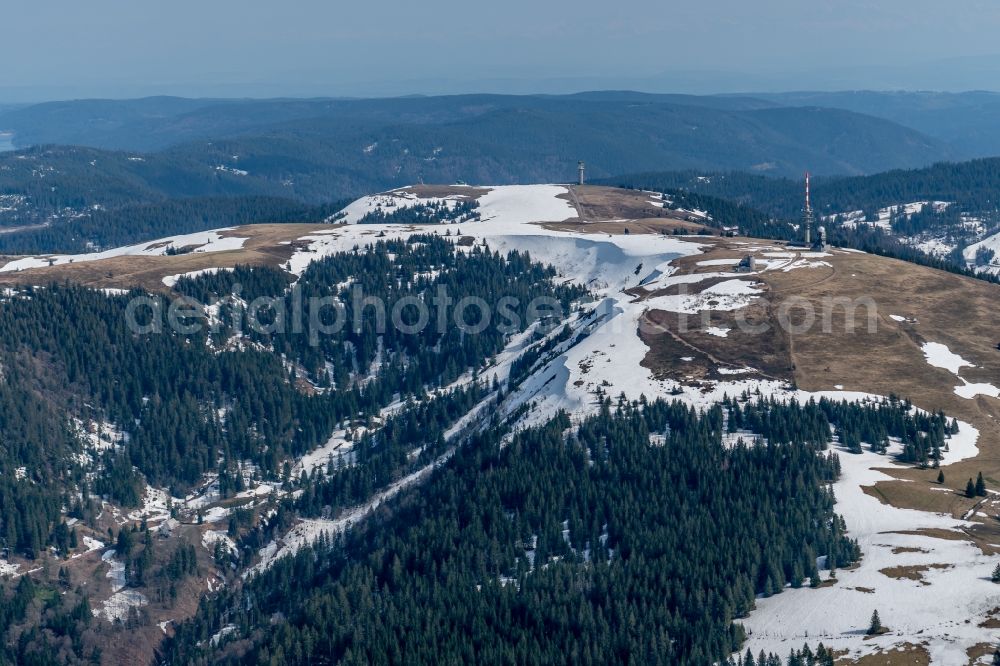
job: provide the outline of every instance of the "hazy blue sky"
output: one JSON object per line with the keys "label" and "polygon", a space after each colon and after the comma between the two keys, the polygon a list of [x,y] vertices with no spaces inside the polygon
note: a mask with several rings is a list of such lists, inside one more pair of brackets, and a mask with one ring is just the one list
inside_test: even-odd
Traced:
{"label": "hazy blue sky", "polygon": [[116,96],[155,93],[241,95],[301,94],[343,95],[486,90],[511,91],[545,90],[558,91],[599,86],[688,91],[879,87],[1000,88],[996,35],[1000,29],[1000,3],[996,0],[839,0],[823,2],[780,0],[618,0],[611,2],[552,0],[507,0],[484,3],[473,0],[361,0],[172,0],[164,3],[139,0],[5,0],[0,11],[0,101],[37,97]]}

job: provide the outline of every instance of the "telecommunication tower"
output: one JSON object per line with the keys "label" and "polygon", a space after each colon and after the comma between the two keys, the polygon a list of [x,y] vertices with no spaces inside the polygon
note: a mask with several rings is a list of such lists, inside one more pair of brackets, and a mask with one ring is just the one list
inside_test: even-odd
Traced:
{"label": "telecommunication tower", "polygon": [[804,243],[808,246],[811,242],[811,230],[814,223],[814,214],[811,207],[810,194],[810,175],[807,171],[805,174],[805,203],[803,220],[804,232]]}

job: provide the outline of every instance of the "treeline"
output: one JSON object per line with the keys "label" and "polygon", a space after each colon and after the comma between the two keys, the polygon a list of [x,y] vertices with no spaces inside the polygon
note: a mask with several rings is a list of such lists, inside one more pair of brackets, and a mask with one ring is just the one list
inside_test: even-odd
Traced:
{"label": "treeline", "polygon": [[[957,163],[940,163],[920,169],[899,169],[862,176],[843,176],[813,177],[811,184],[812,203],[819,216],[859,210],[867,213],[893,205],[921,201],[937,201],[954,202],[965,212],[996,212],[1000,207],[1000,158],[987,158]],[[804,189],[802,180],[772,177],[742,172],[699,172],[698,171],[652,172],[606,179],[608,183],[652,190],[680,190],[717,197],[748,205],[774,218],[795,220],[800,217],[804,203]]]}
{"label": "treeline", "polygon": [[[163,662],[170,664],[445,663],[592,663],[706,664],[727,660],[745,640],[738,619],[753,609],[755,594],[776,594],[786,587],[819,584],[817,558],[822,554],[846,565],[858,557],[857,546],[846,537],[827,488],[837,475],[837,458],[802,442],[721,446],[724,413],[719,406],[702,415],[679,403],[617,404],[605,400],[599,413],[574,427],[564,414],[544,426],[511,435],[496,427],[474,438],[424,485],[391,504],[391,510],[332,540],[328,538],[273,565],[238,591],[226,590],[204,601],[196,618],[179,626],[164,648]],[[220,644],[208,640],[225,626],[233,627]],[[651,445],[652,434],[663,435],[659,445]]]}
{"label": "treeline", "polygon": [[697,192],[680,189],[666,189],[662,192],[671,202],[671,206],[691,210],[699,210],[707,212],[711,218],[707,225],[722,229],[729,228],[738,228],[741,234],[754,237],[790,240],[794,237],[794,229],[787,222],[775,220],[748,205]]}
{"label": "treeline", "polygon": [[380,207],[365,214],[357,223],[362,224],[434,224],[456,222],[476,221],[480,219],[478,200],[456,202],[452,206],[446,201],[429,202],[397,207],[388,212]]}
{"label": "treeline", "polygon": [[[290,291],[272,270],[263,269],[239,270],[177,281],[176,290],[203,301],[225,297],[239,284],[241,298],[268,296],[279,300],[260,314],[261,323],[274,323],[273,317],[301,312],[302,322],[315,321],[332,328],[339,319],[340,327],[312,338],[287,326],[271,333],[244,326],[242,334],[301,364],[320,387],[346,388],[369,374],[377,360],[386,379],[382,384],[389,393],[420,394],[426,387],[444,385],[501,351],[510,334],[522,330],[541,316],[554,315],[550,308],[535,307],[541,298],[568,315],[571,303],[587,292],[574,285],[556,285],[554,269],[532,262],[527,254],[511,252],[504,255],[481,245],[457,252],[453,238],[422,233],[403,240],[381,240],[362,249],[340,253],[312,262]],[[232,322],[243,320],[239,303],[224,302],[220,309],[221,328],[216,337],[223,341],[233,334]],[[459,311],[458,304],[463,298],[477,300],[486,307],[472,307]],[[398,322],[391,321],[395,304],[415,303],[397,310]],[[423,327],[419,325],[419,301],[427,312]],[[337,305],[318,300],[336,295]],[[462,331],[477,330],[472,336]]]}
{"label": "treeline", "polygon": [[740,399],[726,398],[722,404],[727,413],[727,429],[731,434],[745,429],[777,445],[797,440],[826,449],[832,427],[839,443],[853,453],[862,453],[862,444],[867,444],[872,452],[886,453],[892,438],[901,444],[900,460],[910,463],[938,466],[948,446],[947,440],[960,431],[957,420],[948,421],[943,413],[929,413],[918,410],[908,401],[892,396],[873,402],[834,401],[826,398],[801,404],[780,402],[773,398],[751,403],[750,394],[744,394]]}
{"label": "treeline", "polygon": [[131,204],[115,208],[89,208],[69,216],[66,220],[46,220],[43,226],[0,235],[0,254],[83,253],[102,250],[169,236],[192,233],[216,228],[261,223],[320,222],[345,206],[347,201],[334,202],[328,205],[311,206],[290,199],[261,196],[182,198],[147,203]]}
{"label": "treeline", "polygon": [[[751,237],[788,241],[801,239],[801,233],[796,226],[801,220],[802,195],[799,189],[799,208],[783,217],[765,213],[769,206],[755,207],[762,202],[744,192],[730,200],[702,192],[716,182],[732,182],[737,184],[719,189],[725,192],[740,192],[742,187],[763,184],[761,192],[768,193],[793,185],[800,188],[801,184],[738,173],[698,177],[687,174],[672,174],[668,173],[623,177],[610,181],[623,187],[659,191],[681,208],[703,210],[713,218],[706,225],[720,229],[737,226],[740,234]],[[998,282],[998,276],[980,273],[968,269],[960,251],[944,257],[930,255],[906,243],[879,227],[865,223],[849,226],[833,222],[825,224],[828,242],[835,246],[852,248],[990,282]],[[939,221],[934,212],[926,211],[923,218],[917,217],[915,222],[909,222],[906,216],[896,216],[890,224],[899,224],[902,231],[913,225],[921,225],[921,232],[930,229],[959,236],[966,233],[960,225],[946,226],[945,221],[954,219],[955,213],[941,213],[944,226],[935,226]],[[692,189],[683,189],[683,183],[688,183]],[[682,187],[674,190],[668,186]]]}

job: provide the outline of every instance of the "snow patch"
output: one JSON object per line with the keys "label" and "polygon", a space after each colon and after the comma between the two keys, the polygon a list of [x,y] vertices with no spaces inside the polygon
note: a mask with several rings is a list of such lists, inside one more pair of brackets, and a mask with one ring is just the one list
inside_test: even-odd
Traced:
{"label": "snow patch", "polygon": [[946,369],[957,376],[961,367],[975,367],[973,364],[965,360],[960,356],[954,353],[944,344],[933,342],[927,342],[922,345],[922,349],[929,365],[939,368]]}
{"label": "snow patch", "polygon": [[201,269],[163,277],[162,281],[165,286],[173,288],[181,278],[195,278],[204,275],[212,275],[224,271],[231,271],[235,269],[229,267],[208,267],[210,268]]}

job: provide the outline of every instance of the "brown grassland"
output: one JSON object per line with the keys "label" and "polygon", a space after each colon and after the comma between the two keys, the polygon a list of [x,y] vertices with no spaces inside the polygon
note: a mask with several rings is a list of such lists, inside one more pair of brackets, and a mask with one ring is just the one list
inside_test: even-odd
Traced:
{"label": "brown grassland", "polygon": [[[754,368],[757,372],[740,377],[768,378],[791,383],[806,391],[842,390],[905,397],[924,410],[942,411],[979,429],[978,457],[943,467],[946,493],[937,482],[938,470],[911,468],[885,470],[894,480],[881,482],[865,491],[894,506],[965,516],[979,524],[964,535],[990,554],[1000,550],[990,544],[1000,543],[1000,501],[965,498],[965,482],[981,471],[989,489],[1000,490],[1000,399],[982,396],[967,400],[954,392],[962,381],[949,371],[929,366],[920,345],[937,341],[976,366],[961,369],[961,377],[970,382],[1000,383],[1000,316],[1000,286],[898,260],[833,249],[821,260],[829,264],[787,271],[769,270],[741,278],[758,283],[762,297],[738,315],[750,323],[771,325],[767,334],[741,332],[734,312],[712,312],[710,317],[686,317],[655,310],[648,311],[639,333],[650,349],[643,363],[655,376],[692,382],[722,379],[719,368]],[[299,238],[330,225],[310,224],[265,224],[237,228],[227,234],[249,238],[241,250],[159,257],[123,257],[0,274],[0,285],[33,284],[68,281],[101,288],[139,287],[165,293],[162,277],[212,267],[227,267],[239,264],[282,266],[296,248],[307,244]],[[687,215],[650,206],[648,193],[587,186],[571,188],[568,197],[580,213],[577,219],[543,225],[550,229],[599,234],[700,232],[704,226]],[[691,238],[702,245],[702,253],[676,261],[679,273],[711,273],[729,269],[698,264],[703,261],[793,251],[774,242],[720,236]],[[930,656],[922,645],[909,645],[904,649],[864,657],[859,664],[928,664]],[[830,312],[829,331],[818,323],[800,332],[788,332],[778,325],[779,314],[788,311],[794,323],[802,323],[805,302],[817,313]],[[483,191],[449,186],[421,186],[421,196],[443,196]],[[885,570],[885,574],[921,580],[920,570]],[[868,330],[866,305],[844,307],[844,303],[873,303],[874,329]],[[727,338],[707,334],[708,326],[731,328]],[[970,663],[988,651],[989,645],[970,651]],[[923,533],[942,538],[964,538],[956,532]],[[631,293],[640,300],[651,296],[639,288]],[[857,316],[853,329],[848,326],[849,311]],[[93,557],[79,563],[89,569]]]}

